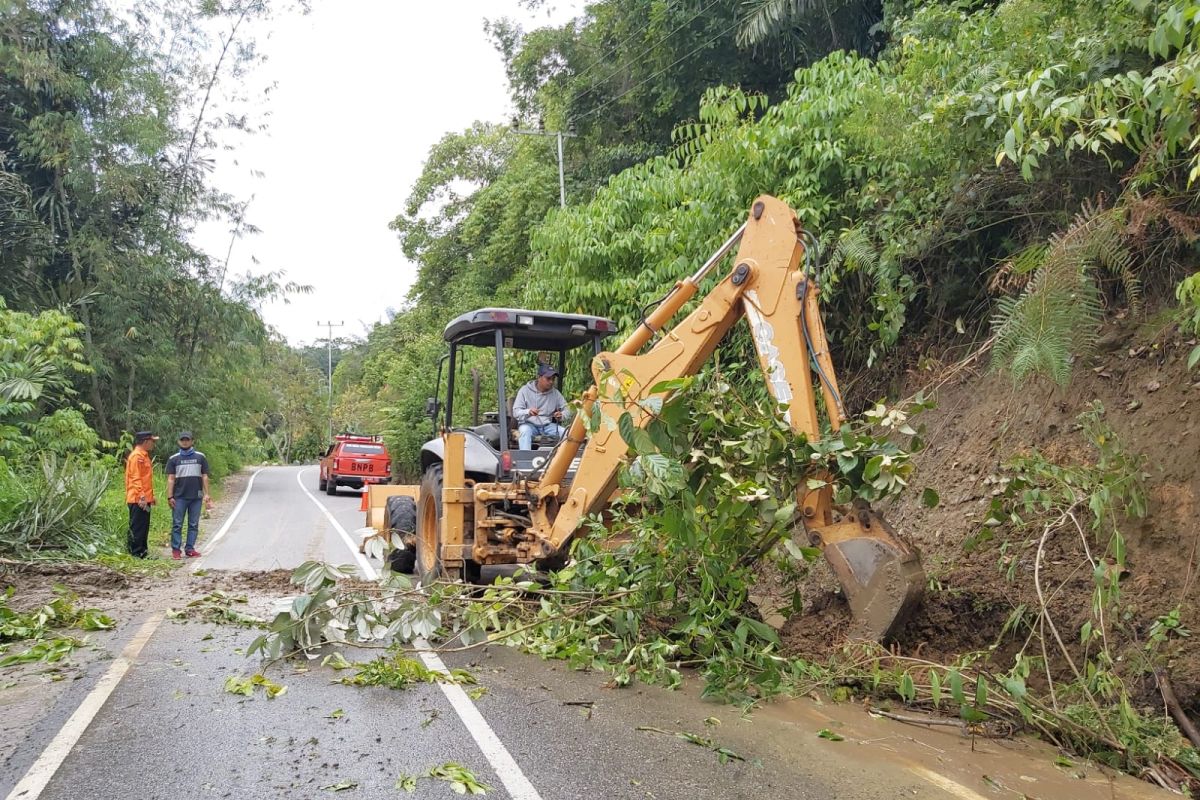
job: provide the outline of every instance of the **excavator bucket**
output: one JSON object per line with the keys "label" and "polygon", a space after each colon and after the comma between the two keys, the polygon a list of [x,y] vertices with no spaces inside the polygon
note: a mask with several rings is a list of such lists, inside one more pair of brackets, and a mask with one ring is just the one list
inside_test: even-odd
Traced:
{"label": "excavator bucket", "polygon": [[851,637],[883,641],[889,640],[920,603],[926,583],[926,577],[917,551],[902,541],[884,519],[864,505],[855,508],[830,525],[810,529],[811,539],[819,546],[845,592],[852,614]]}

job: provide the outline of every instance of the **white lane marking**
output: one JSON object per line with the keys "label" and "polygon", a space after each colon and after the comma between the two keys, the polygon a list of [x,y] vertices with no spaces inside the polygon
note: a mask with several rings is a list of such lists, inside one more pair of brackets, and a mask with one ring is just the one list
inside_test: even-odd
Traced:
{"label": "white lane marking", "polygon": [[[439,681],[438,685],[486,758],[510,795],[515,800],[541,800],[540,795],[522,771],[514,759],[461,686],[456,683]],[[418,653],[428,669],[449,675],[449,671],[438,655],[429,649],[429,643],[417,638],[413,643],[419,648]]]}
{"label": "white lane marking", "polygon": [[948,793],[964,800],[987,800],[983,796],[973,790],[921,765],[914,764],[906,768],[911,772]]}
{"label": "white lane marking", "polygon": [[337,521],[328,508],[309,491],[301,479],[302,474],[314,467],[301,468],[297,473],[297,482],[301,489],[324,514],[352,553],[365,578],[372,581],[379,577],[379,573],[360,551],[347,532]]}
{"label": "white lane marking", "polygon": [[39,797],[113,691],[129,669],[163,619],[163,613],[156,613],[147,620],[125,647],[120,656],[116,659],[8,796],[6,800],[35,800]]}
{"label": "white lane marking", "polygon": [[206,542],[203,553],[207,554],[211,553],[217,542],[221,540],[228,532],[249,498],[256,478],[265,468],[259,468],[252,474],[248,483],[239,501],[220,529],[210,542]]}
{"label": "white lane marking", "polygon": [[[442,691],[499,778],[514,800],[541,800],[540,796],[514,759],[461,686],[453,683],[439,682]],[[377,579],[378,573],[359,551],[348,534],[328,510],[304,485],[298,472],[297,481],[301,488],[326,516],[357,560],[365,576],[369,579]],[[418,649],[419,656],[428,668],[449,675],[449,671],[438,655],[430,649],[429,642],[417,638],[414,643]]]}

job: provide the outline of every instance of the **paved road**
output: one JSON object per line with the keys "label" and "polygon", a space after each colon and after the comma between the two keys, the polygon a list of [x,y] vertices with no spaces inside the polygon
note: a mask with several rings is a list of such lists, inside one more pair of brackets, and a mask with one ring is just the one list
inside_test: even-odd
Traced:
{"label": "paved road", "polygon": [[[1041,796],[1017,782],[1032,797],[1089,797],[1108,784],[1078,781],[1052,791],[1054,773],[1044,752],[1036,764],[973,763],[965,741],[943,734],[934,744],[912,738],[912,729],[861,719],[845,726],[846,742],[834,743],[815,737],[818,729],[841,722],[811,704],[744,719],[734,708],[702,701],[691,691],[669,692],[652,688],[604,689],[605,676],[575,672],[498,646],[445,660],[471,670],[489,691],[475,702],[431,684],[400,691],[349,688],[329,682],[336,674],[314,663],[290,665],[272,676],[289,687],[280,699],[240,698],[221,690],[228,675],[254,673],[258,663],[239,655],[254,633],[228,627],[166,621],[154,629],[130,668],[47,783],[40,797],[67,800],[79,798],[396,798],[395,779],[451,760],[465,765],[490,787],[488,796],[530,798],[690,798],[963,798],[1004,797],[978,778],[984,772],[1015,782],[1041,774]],[[356,558],[330,517],[352,535],[361,522],[358,494],[316,495],[314,469],[275,467],[261,471],[234,522],[201,562],[208,570],[288,568],[314,556],[344,564]],[[91,687],[82,686],[65,697],[10,762],[18,777],[38,756]],[[639,726],[704,733],[747,759],[721,765],[712,752],[671,735],[637,730]],[[412,797],[454,797],[447,784],[423,780]],[[564,703],[594,700],[593,711]],[[15,779],[0,787],[0,797],[9,793]],[[838,707],[854,718],[854,707]]]}

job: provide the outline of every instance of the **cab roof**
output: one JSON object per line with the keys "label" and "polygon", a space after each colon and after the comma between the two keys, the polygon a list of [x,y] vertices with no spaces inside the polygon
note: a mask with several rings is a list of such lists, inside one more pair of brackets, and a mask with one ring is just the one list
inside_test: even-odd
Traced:
{"label": "cab roof", "polygon": [[444,331],[444,340],[451,344],[490,347],[494,345],[496,330],[503,331],[506,347],[529,350],[568,350],[591,343],[594,336],[607,336],[617,333],[617,326],[612,320],[597,316],[508,308],[483,308],[460,315],[449,322]]}

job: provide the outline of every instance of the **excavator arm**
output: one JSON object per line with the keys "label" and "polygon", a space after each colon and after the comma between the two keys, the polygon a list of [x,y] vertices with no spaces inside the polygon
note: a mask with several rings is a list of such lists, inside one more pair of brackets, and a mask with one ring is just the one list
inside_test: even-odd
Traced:
{"label": "excavator arm", "polygon": [[[766,382],[793,430],[815,440],[821,433],[812,373],[814,364],[834,430],[845,418],[819,310],[817,285],[803,270],[803,231],[793,211],[777,198],[762,196],[756,200],[746,223],[695,274],[680,282],[616,351],[600,353],[592,362],[596,384],[583,396],[583,407],[535,486],[530,486],[532,530],[544,559],[563,552],[585,516],[603,510],[615,491],[618,471],[629,449],[616,426],[603,425],[591,435],[569,487],[562,484],[587,435],[585,421],[599,402],[603,416],[615,419],[627,411],[637,427],[644,427],[651,419],[642,404],[660,382],[697,374],[738,319],[747,319]],[[846,594],[854,621],[853,634],[865,638],[886,639],[919,601],[925,581],[918,554],[901,540],[880,517],[864,505],[841,511],[832,504],[832,487],[800,492],[797,521],[814,544],[819,546]],[[698,294],[702,280],[737,245],[733,269],[680,324],[668,328],[669,321]]]}

